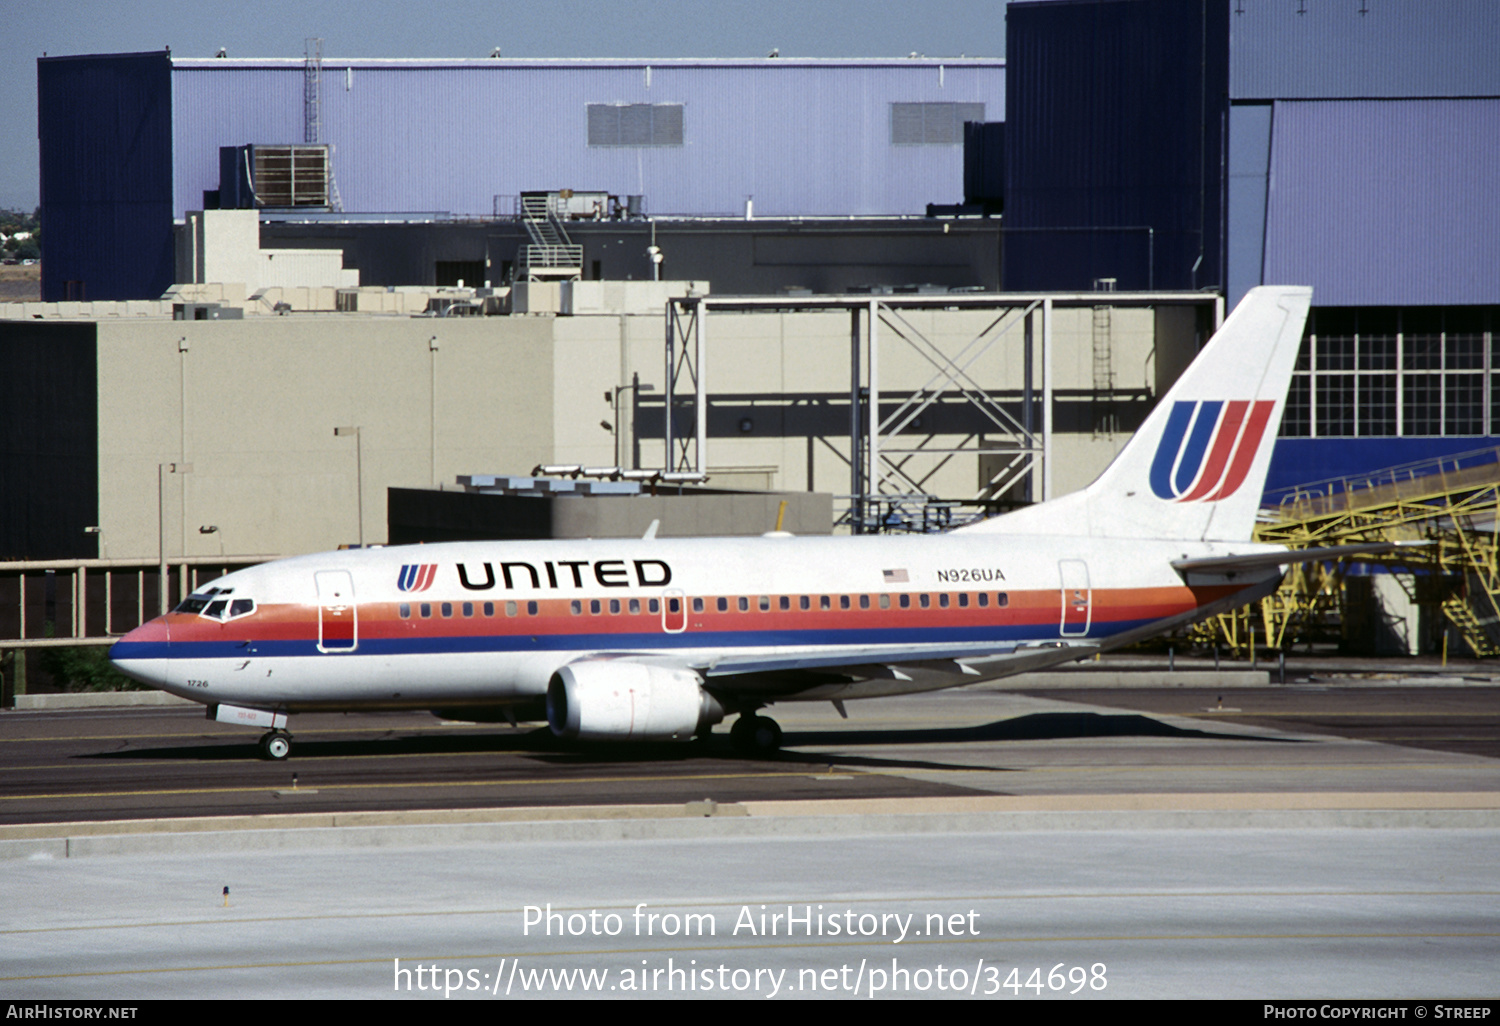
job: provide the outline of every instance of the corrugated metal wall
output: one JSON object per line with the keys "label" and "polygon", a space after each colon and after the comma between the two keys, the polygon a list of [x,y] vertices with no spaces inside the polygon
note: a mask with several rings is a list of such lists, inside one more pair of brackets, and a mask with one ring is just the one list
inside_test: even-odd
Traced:
{"label": "corrugated metal wall", "polygon": [[38,60],[38,111],[42,218],[44,226],[43,300],[73,299],[102,300],[157,297],[173,280],[171,149],[171,58],[165,51],[150,53]]}
{"label": "corrugated metal wall", "polygon": [[1156,0],[1150,3],[1053,0],[1045,3],[1013,3],[1009,6],[1005,284],[1010,289],[1088,288],[1095,277],[1116,277],[1120,288],[1183,289],[1222,283],[1220,230],[1223,118],[1227,103],[1226,7],[1197,0]]}
{"label": "corrugated metal wall", "polygon": [[1314,284],[1317,305],[1493,303],[1500,288],[1500,244],[1496,240],[1499,151],[1494,110],[1500,99],[1500,5],[1491,0],[1366,0],[1344,3],[1291,3],[1278,0],[1230,0],[1231,95],[1228,195],[1228,301],[1233,305],[1253,284],[1295,281]]}
{"label": "corrugated metal wall", "polygon": [[[347,212],[426,211],[489,216],[495,196],[560,187],[645,195],[651,214],[742,215],[748,195],[758,216],[920,215],[928,202],[958,202],[962,196],[962,145],[892,145],[889,105],[896,102],[983,103],[987,120],[998,120],[1005,107],[1003,62],[994,60],[843,62],[766,60],[750,62],[436,61],[325,61],[321,84],[323,141],[333,144],[338,189]],[[220,146],[303,140],[303,64],[296,61],[178,60],[173,65],[175,214],[202,206],[202,192],[218,187]],[[683,104],[684,142],[680,147],[589,147],[586,106],[616,103]]]}
{"label": "corrugated metal wall", "polygon": [[1419,100],[1275,103],[1273,115],[1264,264],[1264,281],[1312,284],[1318,306],[1500,304],[1500,99],[1488,100]]}
{"label": "corrugated metal wall", "polygon": [[1500,62],[1495,51],[1500,42],[1500,4],[1486,0],[1228,0],[1231,61],[1230,86],[1232,99],[1319,99],[1486,96],[1500,94]]}

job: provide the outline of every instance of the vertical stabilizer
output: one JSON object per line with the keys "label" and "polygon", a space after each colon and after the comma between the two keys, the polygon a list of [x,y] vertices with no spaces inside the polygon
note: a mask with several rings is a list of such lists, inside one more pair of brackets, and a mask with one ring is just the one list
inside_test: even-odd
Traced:
{"label": "vertical stabilizer", "polygon": [[1250,539],[1311,299],[1311,289],[1303,286],[1261,286],[1250,291],[1101,476],[1085,490],[976,525],[971,530],[1004,533],[1080,533],[1097,537],[1158,538],[1238,541]]}

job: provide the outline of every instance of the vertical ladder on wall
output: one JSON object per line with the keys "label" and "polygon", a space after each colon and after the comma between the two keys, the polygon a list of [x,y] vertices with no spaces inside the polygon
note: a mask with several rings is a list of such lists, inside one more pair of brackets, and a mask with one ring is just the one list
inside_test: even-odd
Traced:
{"label": "vertical ladder on wall", "polygon": [[[322,37],[308,37],[306,41],[304,69],[304,142],[310,144],[322,144],[321,101],[322,59]],[[343,209],[332,164],[331,146],[330,151],[325,155],[326,197],[329,208],[335,212]]]}
{"label": "vertical ladder on wall", "polygon": [[1114,406],[1115,379],[1112,364],[1112,307],[1097,304],[1093,309],[1092,339],[1093,361],[1093,438],[1111,438],[1118,429]]}

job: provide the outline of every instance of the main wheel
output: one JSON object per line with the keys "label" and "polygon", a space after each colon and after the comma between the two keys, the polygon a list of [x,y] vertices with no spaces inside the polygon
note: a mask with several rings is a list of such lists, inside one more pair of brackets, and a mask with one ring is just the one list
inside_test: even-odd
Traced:
{"label": "main wheel", "polygon": [[782,739],[782,732],[775,720],[765,716],[748,714],[742,714],[731,729],[731,742],[736,751],[745,756],[761,757],[770,755],[779,749]]}
{"label": "main wheel", "polygon": [[273,761],[279,761],[284,760],[289,756],[291,748],[291,740],[290,735],[273,731],[263,736],[260,740],[260,749],[263,758]]}

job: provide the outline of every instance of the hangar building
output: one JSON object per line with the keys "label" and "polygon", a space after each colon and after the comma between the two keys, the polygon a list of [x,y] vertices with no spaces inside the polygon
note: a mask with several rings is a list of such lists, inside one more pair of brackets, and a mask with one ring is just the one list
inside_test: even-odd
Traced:
{"label": "hangar building", "polygon": [[[322,57],[311,48],[306,59],[189,59],[163,52],[46,58],[38,62],[42,216],[48,225],[44,301],[154,299],[174,283],[173,224],[194,209],[251,206],[280,209],[280,219],[327,214],[340,223],[477,221],[512,216],[521,194],[535,190],[594,190],[621,198],[627,218],[848,218],[922,216],[929,201],[957,201],[962,191],[963,124],[1001,118],[1005,107],[1003,60],[973,58],[858,60],[351,60]],[[385,281],[366,272],[366,284],[432,284],[430,278]],[[724,276],[716,270],[678,268],[676,278]],[[266,185],[279,166],[286,175],[277,188]]]}
{"label": "hangar building", "polygon": [[[792,283],[831,293],[878,279],[1024,291],[1088,290],[1107,278],[1122,290],[1204,290],[1234,302],[1255,283],[1312,283],[1316,303],[1270,483],[1279,487],[1500,445],[1500,399],[1492,386],[1500,294],[1500,8],[1486,0],[1019,0],[1008,6],[1008,61],[969,58],[853,61],[403,61],[182,59],[163,53],[52,58],[38,62],[47,298],[156,297],[175,278],[173,223],[197,208],[242,204],[240,162],[311,139],[325,148],[320,203],[261,212],[263,245],[409,250],[430,274],[494,274],[487,219],[525,192],[569,185],[625,199],[621,221],[584,222],[598,248],[581,261],[581,277],[644,277],[642,225],[632,210],[680,216],[672,253],[741,251],[758,276],[709,273],[715,293],[775,292]],[[1000,196],[1005,222],[988,257],[982,218],[921,218],[927,203],[958,197],[966,124],[1002,115]],[[808,457],[788,447],[785,460],[746,456],[735,465],[778,465],[777,487],[797,483]],[[1079,392],[1111,395],[1134,380],[1096,371],[1077,375]],[[882,252],[906,254],[883,267],[858,265],[861,240],[883,235]],[[364,285],[402,273],[356,257]],[[616,262],[607,249],[627,227],[632,256]],[[1144,402],[1156,393],[1155,372],[1134,372]],[[751,230],[726,247],[712,232],[732,224]],[[628,386],[627,362],[613,360],[609,388]],[[439,253],[440,238],[466,239],[467,253]],[[682,259],[668,254],[669,277],[689,278]],[[453,468],[461,473],[527,469],[488,465]]]}
{"label": "hangar building", "polygon": [[1232,307],[1249,287],[1264,283],[1311,284],[1315,308],[1268,487],[1277,488],[1500,445],[1500,392],[1493,387],[1500,300],[1500,5],[1480,0],[1017,0],[1008,6],[1004,282],[1009,290],[1085,288],[1096,278],[1115,278],[1121,288],[1213,289]]}

